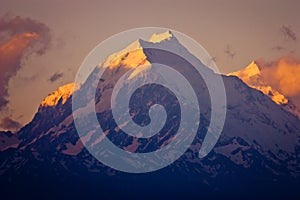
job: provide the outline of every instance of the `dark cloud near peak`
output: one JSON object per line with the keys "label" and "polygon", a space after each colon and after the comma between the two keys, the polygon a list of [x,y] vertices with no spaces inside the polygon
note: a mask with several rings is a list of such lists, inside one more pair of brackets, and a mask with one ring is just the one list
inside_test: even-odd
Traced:
{"label": "dark cloud near peak", "polygon": [[14,131],[15,131],[21,128],[23,126],[20,123],[14,120],[9,117],[6,117],[2,119],[0,123],[0,127],[7,130]]}
{"label": "dark cloud near peak", "polygon": [[[11,17],[11,16],[7,14],[1,17],[0,18],[0,32],[7,37],[3,37],[4,39],[8,39],[12,36],[27,32],[28,33],[37,33],[39,36],[39,42],[44,43],[42,44],[49,46],[51,39],[50,29],[44,24],[36,20],[29,18],[25,18],[18,16]],[[40,52],[36,52],[39,53],[44,53],[43,49],[40,49]],[[0,40],[1,43],[4,42]]]}
{"label": "dark cloud near peak", "polygon": [[64,76],[64,73],[61,72],[57,72],[50,76],[50,78],[48,79],[50,82],[54,82],[60,79]]}

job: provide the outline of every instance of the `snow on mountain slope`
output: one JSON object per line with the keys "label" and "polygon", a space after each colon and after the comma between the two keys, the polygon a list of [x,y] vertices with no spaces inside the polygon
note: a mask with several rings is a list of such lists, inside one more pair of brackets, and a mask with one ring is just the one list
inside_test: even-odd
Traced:
{"label": "snow on mountain slope", "polygon": [[282,94],[277,91],[267,84],[263,79],[261,75],[261,72],[258,66],[255,61],[252,61],[245,69],[235,72],[234,72],[227,74],[230,76],[236,76],[243,80],[245,83],[251,87],[261,91],[266,95],[270,97],[275,103],[284,105],[288,103],[288,99]]}
{"label": "snow on mountain slope", "polygon": [[70,83],[65,85],[64,85],[60,87],[55,91],[50,94],[41,102],[41,106],[54,106],[58,104],[61,100],[61,102],[63,105],[72,94],[75,91],[79,88],[79,85],[74,83]]}
{"label": "snow on mountain slope", "polygon": [[[243,81],[230,81],[233,79],[226,78],[224,77],[226,87],[228,102],[227,120],[231,123],[226,123],[224,129],[227,136],[238,136],[250,143],[257,143],[266,151],[270,151],[276,154],[281,150],[288,152],[296,156],[295,147],[299,145],[300,132],[297,118],[286,112],[279,106],[278,106],[262,94],[253,89],[247,88],[249,87],[241,82]],[[233,95],[238,94],[240,95]]]}
{"label": "snow on mountain slope", "polygon": [[[100,65],[113,67],[114,66],[118,65],[121,61],[125,61],[122,64],[126,65],[124,66],[135,67],[139,65],[137,64],[149,64],[149,62],[143,63],[141,62],[147,58],[142,50],[143,48],[144,50],[144,42],[142,39],[138,39],[125,48],[119,52],[114,53],[107,58],[102,65],[102,62]],[[173,32],[167,31],[166,32],[159,34],[154,34],[150,37],[149,42],[152,43],[160,43],[165,40],[170,40],[174,37],[172,33]]]}
{"label": "snow on mountain slope", "polygon": [[[123,67],[128,67],[133,68],[143,64],[150,64],[149,58],[152,57],[149,55],[145,55],[147,50],[154,48],[167,51],[171,49],[173,53],[177,54],[190,61],[192,65],[199,66],[204,66],[202,62],[192,54],[188,50],[188,49],[181,44],[171,31],[168,31],[158,34],[155,33],[147,40],[138,39],[122,50],[111,55],[102,63],[99,64],[99,67],[114,67],[123,64]],[[207,67],[202,67],[202,71],[203,75],[212,71],[212,70]],[[154,56],[160,56],[159,54]]]}
{"label": "snow on mountain slope", "polygon": [[286,110],[294,114],[299,117],[300,117],[300,108],[297,107],[295,103],[292,99],[279,92],[279,91],[272,87],[264,77],[261,71],[260,67],[256,61],[252,61],[247,67],[239,71],[233,72],[226,75],[231,76],[236,76],[240,78],[242,80],[249,86],[258,90],[262,92],[266,95],[268,96],[276,103],[283,106]]}

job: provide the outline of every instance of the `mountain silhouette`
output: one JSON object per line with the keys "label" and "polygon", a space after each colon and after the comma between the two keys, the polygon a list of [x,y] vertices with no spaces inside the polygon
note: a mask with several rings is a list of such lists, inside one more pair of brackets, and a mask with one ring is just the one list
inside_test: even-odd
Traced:
{"label": "mountain silhouette", "polygon": [[[236,76],[222,76],[227,94],[227,111],[225,123],[221,136],[213,150],[205,158],[200,158],[198,154],[211,122],[212,106],[207,86],[202,76],[213,78],[216,74],[204,65],[183,46],[171,31],[160,34],[156,34],[147,41],[139,39],[125,49],[110,56],[94,70],[84,83],[76,87],[72,84],[60,87],[57,91],[49,95],[41,104],[32,121],[15,134],[3,133],[8,136],[0,136],[4,145],[0,153],[0,164],[1,186],[8,197],[47,197],[51,199],[76,198],[140,198],[144,199],[157,198],[187,198],[198,199],[202,197],[219,198],[224,197],[239,198],[294,198],[300,195],[298,188],[300,181],[300,122],[298,118],[281,107],[261,92],[248,86]],[[132,174],[115,170],[103,164],[93,157],[85,147],[79,137],[74,122],[72,112],[72,95],[79,95],[95,105],[97,118],[108,139],[119,148],[134,153],[147,153],[167,146],[176,134],[180,121],[180,107],[175,95],[166,88],[155,84],[147,84],[136,91],[131,99],[129,107],[135,123],[145,125],[151,123],[148,112],[151,105],[160,104],[165,108],[167,114],[166,123],[159,133],[147,139],[134,137],[126,134],[117,124],[112,113],[110,100],[114,87],[121,76],[133,69],[128,79],[135,77],[142,82],[148,78],[136,71],[140,65],[149,65],[151,69],[153,63],[161,63],[174,68],[190,81],[195,93],[200,94],[198,100],[201,113],[199,117],[200,123],[196,136],[191,145],[179,159],[170,165],[157,171],[143,174]],[[101,138],[93,138],[93,128],[87,118],[81,121],[87,126],[85,141],[91,145],[101,143]],[[177,55],[158,48],[160,46],[180,52],[193,60],[192,64]],[[197,74],[191,65],[199,65],[204,74]],[[106,69],[100,80],[94,78],[105,65]],[[91,95],[91,85],[96,86],[96,95]],[[89,106],[89,104],[83,104],[78,109]]]}

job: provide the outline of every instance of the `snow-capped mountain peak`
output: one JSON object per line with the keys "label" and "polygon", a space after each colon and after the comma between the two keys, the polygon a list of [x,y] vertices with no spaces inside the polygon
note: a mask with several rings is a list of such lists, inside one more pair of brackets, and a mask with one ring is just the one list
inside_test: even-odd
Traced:
{"label": "snow-capped mountain peak", "polygon": [[165,40],[170,40],[174,37],[173,33],[169,30],[165,32],[159,34],[155,33],[150,37],[149,42],[155,43],[159,43]]}
{"label": "snow-capped mountain peak", "polygon": [[259,66],[257,65],[255,61],[252,61],[244,70],[236,72],[231,73],[231,75],[236,75],[240,77],[243,76],[243,78],[250,78],[257,75],[260,75],[261,73]]}
{"label": "snow-capped mountain peak", "polygon": [[231,76],[236,76],[238,77],[251,87],[261,91],[262,92],[266,95],[270,97],[276,104],[283,105],[287,104],[289,102],[287,98],[282,94],[278,91],[273,88],[265,82],[264,78],[262,77],[261,70],[257,63],[253,60],[247,67],[239,71],[233,72],[226,75]]}
{"label": "snow-capped mountain peak", "polygon": [[[114,68],[120,66],[124,69],[125,68],[135,68],[139,66],[146,65],[150,65],[156,62],[155,59],[160,56],[160,51],[170,52],[169,53],[177,56],[189,61],[192,65],[200,68],[204,76],[209,74],[213,71],[206,66],[196,57],[176,38],[175,34],[168,30],[164,32],[160,33],[154,33],[148,40],[139,39],[135,41],[122,50],[118,52],[111,54],[104,62],[99,64],[100,69],[102,67]],[[163,59],[168,60],[168,57]],[[208,57],[204,59],[209,59]]]}
{"label": "snow-capped mountain peak", "polygon": [[182,46],[171,31],[165,31],[167,32],[159,33],[155,33],[147,40],[145,40],[139,39],[135,41],[122,50],[118,52],[112,54],[104,61],[105,62],[100,64],[100,66],[109,67],[114,67],[120,65],[122,65],[131,68],[137,67],[137,66],[145,64],[149,64],[149,62],[144,52],[144,49],[156,47],[161,49],[160,43],[164,43],[162,44],[165,45],[168,43],[168,45],[177,46],[177,47]]}
{"label": "snow-capped mountain peak", "polygon": [[75,91],[79,88],[79,85],[74,83],[70,83],[65,85],[64,85],[60,87],[55,91],[51,93],[41,102],[41,106],[44,107],[51,106],[55,106],[61,101],[62,104],[64,104],[67,100],[73,93]]}

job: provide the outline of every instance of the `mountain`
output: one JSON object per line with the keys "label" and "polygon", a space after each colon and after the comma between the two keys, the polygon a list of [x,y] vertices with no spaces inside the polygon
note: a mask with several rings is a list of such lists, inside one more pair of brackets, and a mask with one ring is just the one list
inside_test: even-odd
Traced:
{"label": "mountain", "polygon": [[240,78],[242,80],[249,86],[258,90],[259,90],[269,97],[277,104],[281,105],[287,111],[292,113],[300,118],[300,108],[298,104],[297,105],[298,100],[291,97],[288,97],[280,92],[279,92],[277,88],[272,87],[268,80],[266,79],[262,73],[261,68],[264,66],[260,66],[259,62],[255,61],[252,61],[246,68],[239,71],[233,72],[228,74],[228,76],[236,76]]}
{"label": "mountain", "polygon": [[[186,198],[197,199],[201,197],[226,198],[299,198],[300,174],[300,120],[285,110],[261,92],[248,86],[238,78],[233,76],[222,76],[227,94],[227,115],[221,136],[213,150],[204,158],[199,158],[198,154],[211,121],[212,105],[207,86],[202,76],[195,72],[191,64],[199,66],[206,77],[213,79],[216,74],[205,66],[184,47],[171,32],[153,35],[148,41],[139,39],[125,49],[110,56],[93,71],[85,82],[76,87],[72,84],[61,87],[42,102],[32,121],[15,134],[18,143],[7,148],[1,148],[0,157],[1,190],[11,198],[29,197],[34,198],[46,197],[50,199],[75,198],[103,198],[107,199],[122,198],[146,199],[155,198]],[[133,120],[140,125],[148,124],[150,120],[148,113],[151,105],[161,104],[167,112],[166,123],[158,134],[149,139],[132,137],[123,132],[113,117],[110,100],[121,76],[127,73],[125,84],[133,78],[142,83],[148,79],[145,72],[155,67],[154,63],[161,63],[174,68],[187,78],[197,94],[201,94],[198,99],[200,110],[200,124],[195,138],[188,150],[175,162],[160,170],[143,174],[131,174],[112,169],[95,159],[84,146],[79,138],[74,122],[72,112],[72,96],[79,95],[87,104],[80,104],[75,113],[94,104],[97,114],[96,116],[108,139],[120,148],[133,153],[147,153],[168,145],[178,130],[181,116],[179,103],[175,95],[163,86],[147,84],[134,92],[129,105]],[[86,127],[85,143],[98,145],[104,138],[95,138],[95,129],[87,114],[81,121]],[[170,48],[174,52],[180,52],[191,59],[192,63],[159,47]],[[100,79],[94,79],[104,67],[105,71]],[[147,66],[140,74],[138,66],[143,64]],[[154,74],[152,78],[159,80],[161,76]],[[96,95],[91,95],[94,87]],[[134,85],[128,84],[129,89]],[[186,108],[191,108],[187,103]]]}

